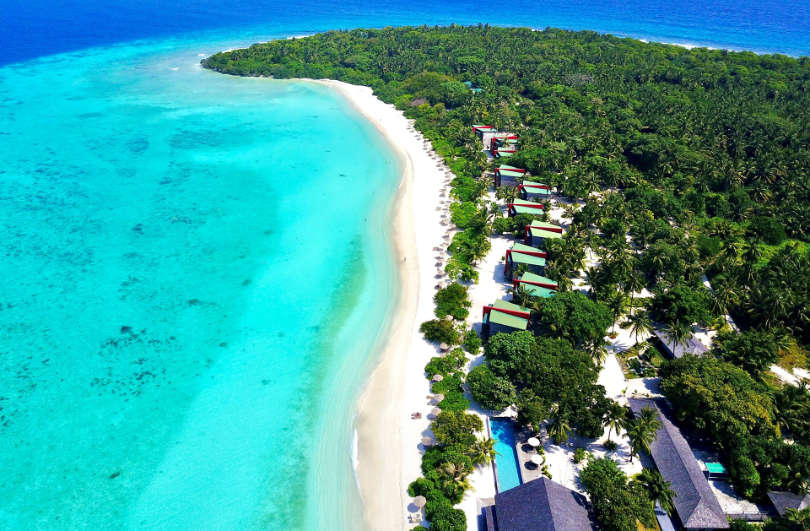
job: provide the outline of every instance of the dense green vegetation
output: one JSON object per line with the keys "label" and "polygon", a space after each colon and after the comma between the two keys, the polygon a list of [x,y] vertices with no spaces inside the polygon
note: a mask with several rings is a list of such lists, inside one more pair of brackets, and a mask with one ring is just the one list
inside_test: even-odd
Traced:
{"label": "dense green vegetation", "polygon": [[[662,325],[676,342],[685,341],[695,323],[723,329],[709,356],[700,359],[689,357],[661,366],[662,386],[680,421],[708,437],[723,457],[737,492],[759,500],[769,488],[807,491],[810,474],[810,394],[806,388],[775,386],[765,371],[779,359],[806,364],[810,332],[810,130],[810,60],[650,44],[588,32],[452,26],[330,32],[303,39],[278,41],[213,55],[203,65],[228,74],[337,79],[372,86],[379,97],[405,111],[453,171],[451,219],[460,230],[453,238],[447,272],[454,280],[477,280],[476,263],[487,253],[490,233],[517,234],[529,219],[499,217],[484,197],[488,182],[480,175],[490,167],[470,126],[482,122],[519,134],[519,150],[509,163],[523,167],[573,200],[565,212],[572,221],[563,238],[547,242],[548,262],[545,274],[559,282],[561,293],[545,302],[516,291],[516,300],[534,312],[534,331],[493,337],[486,349],[487,364],[473,370],[466,381],[475,399],[493,410],[515,402],[522,422],[536,424],[549,419],[548,431],[557,440],[565,440],[570,429],[592,438],[605,426],[628,428],[636,452],[644,449],[648,435],[637,421],[627,421],[595,382],[606,330],[622,314],[635,337]],[[457,498],[456,480],[466,477],[470,448],[451,437],[425,455],[426,473],[411,489],[428,497],[428,519],[440,529],[463,529],[451,506]],[[593,468],[596,517],[619,530],[650,516],[633,496],[634,483]],[[477,350],[481,343],[457,322],[467,315],[462,284],[453,284],[436,294],[437,318],[421,325],[427,339]],[[461,359],[451,356],[447,362],[434,357],[426,373],[446,376],[438,385],[454,409],[463,405]],[[583,269],[591,297],[566,292]],[[598,499],[606,489],[623,501],[622,515]],[[584,268],[587,248],[601,257],[599,267]],[[744,333],[734,334],[725,323],[724,314],[731,315]],[[454,468],[446,466],[432,456],[447,453]],[[471,81],[483,91],[473,94],[462,82]],[[653,297],[642,300],[636,295],[645,287]],[[712,292],[701,283],[704,273],[711,280]],[[502,188],[499,198],[513,197],[514,191]]]}
{"label": "dense green vegetation", "polygon": [[637,521],[649,527],[656,527],[653,501],[649,496],[650,492],[641,481],[633,480],[629,481],[626,475],[621,471],[613,460],[606,458],[602,458],[589,461],[587,466],[583,469],[580,477],[590,497],[594,515],[601,529],[620,531],[638,531]]}
{"label": "dense green vegetation", "polygon": [[[688,356],[664,364],[661,370],[663,391],[675,407],[675,415],[680,422],[706,435],[727,463],[730,479],[737,492],[749,498],[762,499],[769,490],[789,490],[800,492],[807,490],[810,476],[810,447],[800,443],[806,436],[806,422],[797,418],[796,413],[807,407],[806,391],[798,388],[777,392],[783,403],[782,414],[778,413],[771,391],[765,384],[754,379],[746,372],[730,363],[709,357]],[[798,435],[796,443],[786,442],[782,436],[780,422]]]}

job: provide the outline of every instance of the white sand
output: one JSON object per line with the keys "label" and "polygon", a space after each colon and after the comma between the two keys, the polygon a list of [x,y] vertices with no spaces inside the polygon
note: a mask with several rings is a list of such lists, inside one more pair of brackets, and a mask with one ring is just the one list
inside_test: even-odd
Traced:
{"label": "white sand", "polygon": [[[431,357],[437,355],[436,349],[424,340],[418,330],[419,323],[432,318],[434,306],[432,299],[437,282],[437,257],[446,258],[445,227],[440,226],[441,217],[447,210],[443,188],[449,189],[448,171],[402,113],[374,96],[370,88],[333,81],[320,81],[342,93],[355,108],[377,127],[397,152],[404,169],[394,217],[395,252],[400,263],[401,299],[392,321],[389,340],[359,402],[356,423],[358,438],[358,480],[369,528],[382,530],[411,529],[415,524],[408,522],[407,513],[411,501],[406,492],[408,484],[420,476],[421,454],[419,444],[429,425],[428,412],[434,407],[427,398],[430,391],[423,369]],[[417,411],[422,413],[422,419],[412,421],[410,414]]]}

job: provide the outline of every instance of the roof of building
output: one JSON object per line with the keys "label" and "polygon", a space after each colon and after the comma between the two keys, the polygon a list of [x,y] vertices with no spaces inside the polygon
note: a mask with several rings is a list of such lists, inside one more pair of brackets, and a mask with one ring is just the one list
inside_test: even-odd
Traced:
{"label": "roof of building", "polygon": [[559,239],[564,236],[560,233],[535,227],[530,227],[530,233],[532,237],[537,237],[547,239]]}
{"label": "roof of building", "polygon": [[541,203],[519,199],[516,199],[511,202],[511,208],[518,214],[522,214],[539,215],[539,211],[543,209],[543,205]]}
{"label": "roof of building", "polygon": [[517,170],[519,169],[506,166],[502,166],[498,168],[498,172],[501,177],[509,177],[515,179],[521,178],[526,174],[523,172]]}
{"label": "roof of building", "polygon": [[546,478],[541,477],[495,495],[495,528],[499,531],[566,531],[594,529],[589,517],[587,501],[582,495]]}
{"label": "roof of building", "polygon": [[700,355],[710,350],[691,334],[685,343],[677,343],[664,331],[656,330],[655,334],[660,340],[672,356],[677,359],[682,357],[687,354]]}
{"label": "roof of building", "polygon": [[768,496],[780,516],[784,516],[788,509],[793,509],[802,510],[810,507],[810,494],[800,495],[789,492],[775,491],[770,491]]}
{"label": "roof of building", "polygon": [[519,280],[523,282],[533,282],[545,284],[558,285],[558,283],[552,279],[527,271],[521,275]]}
{"label": "roof of building", "polygon": [[531,311],[521,306],[502,300],[498,300],[492,305],[494,308],[489,314],[487,322],[506,326],[517,329],[524,330],[528,329],[528,323],[529,319],[497,311],[497,309],[502,309],[528,313]]}
{"label": "roof of building", "polygon": [[530,194],[541,195],[550,195],[551,191],[547,188],[545,188],[545,184],[529,181],[524,180],[522,184],[526,193]]}
{"label": "roof of building", "polygon": [[729,529],[728,521],[689,445],[678,429],[661,411],[653,400],[631,398],[628,403],[633,412],[637,414],[644,408],[650,407],[656,410],[662,426],[658,431],[655,439],[650,445],[650,453],[657,468],[666,481],[670,482],[672,489],[676,495],[673,500],[676,513],[685,529]]}
{"label": "roof of building", "polygon": [[543,298],[551,298],[558,292],[554,289],[530,284],[522,284],[528,293],[533,296]]}
{"label": "roof of building", "polygon": [[511,249],[511,258],[513,262],[522,264],[535,265],[544,267],[546,263],[546,259],[542,257],[529,254],[525,252],[542,253],[540,249],[519,243],[514,243]]}
{"label": "roof of building", "polygon": [[541,229],[555,230],[558,232],[562,232],[562,226],[540,220],[535,219],[531,221],[530,226]]}
{"label": "roof of building", "polygon": [[507,158],[512,156],[513,154],[514,156],[515,151],[501,150],[496,150],[496,155],[499,157],[503,157]]}

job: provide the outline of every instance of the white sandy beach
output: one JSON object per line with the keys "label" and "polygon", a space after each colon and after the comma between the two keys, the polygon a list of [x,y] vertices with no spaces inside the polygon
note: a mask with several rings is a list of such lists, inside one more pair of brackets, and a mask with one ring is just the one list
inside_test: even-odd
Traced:
{"label": "white sandy beach", "polygon": [[[432,152],[402,113],[374,96],[370,88],[327,80],[320,82],[336,89],[379,129],[400,156],[404,171],[396,202],[394,217],[395,252],[400,265],[401,298],[393,319],[388,341],[359,401],[356,425],[358,437],[358,456],[357,475],[369,528],[384,530],[412,528],[415,524],[408,522],[407,515],[410,499],[406,494],[407,485],[420,476],[421,453],[418,446],[429,425],[428,412],[434,407],[426,397],[431,391],[422,369],[437,350],[424,340],[418,330],[419,323],[432,318],[434,306],[432,299],[438,279],[437,259],[446,255],[446,228],[440,223],[447,210],[447,194],[450,178],[447,168]],[[422,419],[412,420],[410,414],[417,411],[422,413]]]}

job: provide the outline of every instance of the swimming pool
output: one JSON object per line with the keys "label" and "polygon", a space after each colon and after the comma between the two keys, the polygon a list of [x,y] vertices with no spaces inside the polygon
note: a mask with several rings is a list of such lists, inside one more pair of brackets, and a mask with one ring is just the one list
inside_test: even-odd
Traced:
{"label": "swimming pool", "polygon": [[522,484],[519,468],[519,463],[515,447],[517,439],[515,424],[510,418],[489,418],[491,435],[495,442],[494,447],[496,452],[495,463],[497,491],[502,492]]}

